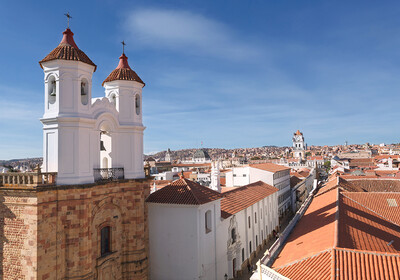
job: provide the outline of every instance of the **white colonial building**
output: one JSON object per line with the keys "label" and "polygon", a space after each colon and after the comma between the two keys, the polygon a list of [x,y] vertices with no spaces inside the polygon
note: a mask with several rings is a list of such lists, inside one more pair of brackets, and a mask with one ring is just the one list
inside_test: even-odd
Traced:
{"label": "white colonial building", "polygon": [[290,209],[291,205],[291,201],[290,178],[290,168],[283,166],[271,163],[263,163],[261,164],[251,164],[247,166],[239,167],[232,168],[232,170],[225,172],[226,182],[226,187],[237,187],[242,186],[259,181],[266,183],[275,187],[279,190],[278,192],[279,214],[280,218],[284,214],[287,209]]}
{"label": "white colonial building", "polygon": [[43,127],[43,161],[42,172],[57,172],[57,184],[78,184],[94,182],[96,176],[110,176],[106,172],[112,170],[112,176],[123,176],[127,179],[144,178],[143,161],[143,132],[145,128],[142,123],[142,89],[145,84],[130,67],[124,53],[120,56],[118,65],[104,81],[105,95],[101,98],[92,98],[92,75],[96,70],[96,66],[84,52],[76,46],[71,29],[66,29],[63,33],[63,37],[59,45],[39,62],[44,71],[45,97],[45,111],[42,119]]}
{"label": "white colonial building", "polygon": [[272,232],[278,228],[278,189],[260,181],[224,193],[220,193],[189,180],[182,178],[151,194],[147,199],[149,220],[150,268],[150,279],[157,280],[217,279],[224,279],[225,273],[229,279],[234,277],[237,271],[246,268],[247,262],[253,258],[268,238],[272,238]]}

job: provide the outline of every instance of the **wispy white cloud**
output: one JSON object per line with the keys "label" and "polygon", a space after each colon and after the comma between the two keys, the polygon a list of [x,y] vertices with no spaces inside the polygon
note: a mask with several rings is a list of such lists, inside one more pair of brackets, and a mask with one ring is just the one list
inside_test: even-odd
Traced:
{"label": "wispy white cloud", "polygon": [[128,31],[132,36],[132,41],[157,49],[167,49],[186,53],[195,54],[207,55],[215,57],[233,59],[237,60],[257,58],[261,55],[260,49],[256,46],[246,42],[246,38],[235,32],[222,23],[202,15],[187,11],[177,10],[147,9],[139,9],[129,14],[125,25]]}
{"label": "wispy white cloud", "polygon": [[16,102],[2,101],[0,104],[0,122],[10,121],[38,122],[38,119],[43,115],[42,108],[42,104],[24,103]]}

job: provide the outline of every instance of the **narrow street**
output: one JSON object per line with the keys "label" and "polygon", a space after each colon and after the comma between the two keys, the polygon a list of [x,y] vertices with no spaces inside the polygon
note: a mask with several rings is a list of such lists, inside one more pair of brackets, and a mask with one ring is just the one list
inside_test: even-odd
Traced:
{"label": "narrow street", "polygon": [[[242,272],[242,275],[238,276],[232,279],[239,280],[249,280],[252,275],[253,275],[254,271],[253,271],[256,267],[256,263],[263,257],[266,250],[270,248],[276,240],[273,237],[272,239],[268,241],[267,245],[264,246],[264,247],[251,262],[252,268],[251,272],[249,272],[246,267]],[[294,215],[292,214],[291,214],[286,217],[281,226],[281,228],[280,232],[282,232],[287,226]]]}

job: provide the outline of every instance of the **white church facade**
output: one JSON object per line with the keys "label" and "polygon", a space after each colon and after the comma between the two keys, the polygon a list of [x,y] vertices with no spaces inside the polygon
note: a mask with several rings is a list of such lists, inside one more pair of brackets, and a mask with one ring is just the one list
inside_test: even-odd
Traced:
{"label": "white church facade", "polygon": [[260,181],[223,193],[218,192],[189,180],[182,178],[173,182],[169,185],[151,194],[146,200],[148,208],[149,221],[150,271],[150,279],[157,280],[216,279],[230,279],[237,275],[238,271],[246,269],[248,261],[254,258],[268,239],[273,238],[273,232],[278,230],[278,190],[274,187]]}
{"label": "white church facade", "polygon": [[104,97],[98,98],[92,98],[92,76],[97,67],[84,52],[79,49],[74,41],[72,31],[68,28],[63,34],[63,38],[58,46],[39,63],[44,72],[45,94],[45,111],[41,121],[43,125],[43,172],[57,172],[57,185],[93,183],[97,176],[108,176],[107,171],[120,172],[112,175],[129,179],[144,178],[143,161],[143,132],[145,128],[142,123],[142,88],[146,85],[130,67],[124,53],[120,56],[118,65],[105,80],[103,84],[105,91]]}

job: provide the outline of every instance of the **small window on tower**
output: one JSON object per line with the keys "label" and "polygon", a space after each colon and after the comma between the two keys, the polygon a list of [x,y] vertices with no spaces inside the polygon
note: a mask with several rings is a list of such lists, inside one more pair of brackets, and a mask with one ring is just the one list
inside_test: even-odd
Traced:
{"label": "small window on tower", "polygon": [[109,97],[110,99],[109,98],[110,102],[114,105],[115,108],[116,106],[116,96],[117,95],[113,94]]}
{"label": "small window on tower", "polygon": [[139,115],[140,113],[140,96],[137,94],[135,98],[135,102],[136,114]]}
{"label": "small window on tower", "polygon": [[81,97],[81,101],[82,105],[87,105],[88,101],[88,83],[86,79],[83,79],[81,82],[81,87],[80,91]]}
{"label": "small window on tower", "polygon": [[57,90],[57,86],[56,81],[54,76],[51,76],[48,81],[48,101],[50,104],[54,104],[56,101]]}

